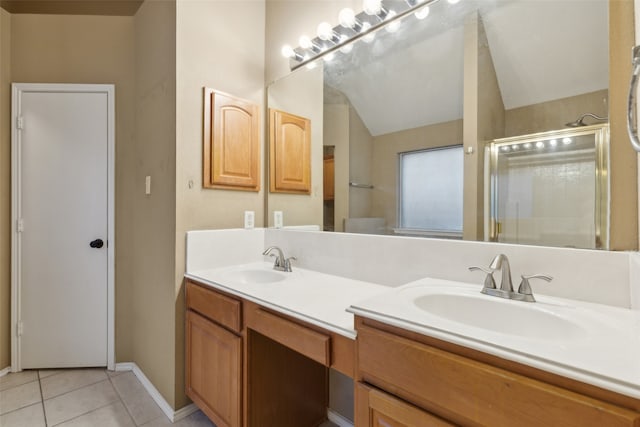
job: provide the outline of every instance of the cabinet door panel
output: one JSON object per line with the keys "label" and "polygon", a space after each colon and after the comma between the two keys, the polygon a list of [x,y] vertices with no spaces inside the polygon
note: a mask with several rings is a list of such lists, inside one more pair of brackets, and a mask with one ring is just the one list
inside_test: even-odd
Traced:
{"label": "cabinet door panel", "polygon": [[274,109],[270,109],[270,192],[277,192],[311,194],[311,123],[309,119]]}
{"label": "cabinet door panel", "polygon": [[241,420],[241,369],[242,345],[240,337],[218,326],[192,311],[188,310],[186,316],[186,342],[187,348],[186,379],[187,394],[218,427],[239,427]]}
{"label": "cabinet door panel", "polygon": [[259,191],[260,185],[260,154],[259,121],[260,111],[259,106],[254,103],[205,87],[204,124],[203,166],[203,187],[208,188],[218,188],[251,191]]}

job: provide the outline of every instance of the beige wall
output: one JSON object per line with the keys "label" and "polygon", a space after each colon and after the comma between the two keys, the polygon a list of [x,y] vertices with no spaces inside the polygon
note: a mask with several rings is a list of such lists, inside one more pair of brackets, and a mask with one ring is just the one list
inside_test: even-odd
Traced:
{"label": "beige wall", "polygon": [[[175,1],[145,1],[135,16],[135,148],[132,159],[135,170],[129,185],[132,192],[134,226],[133,233],[133,290],[130,323],[133,345],[133,359],[169,403],[175,406],[175,366],[176,360],[174,292],[175,277],[176,181],[175,163],[176,153],[176,106],[176,75],[175,56],[176,6]],[[144,176],[151,176],[151,195],[144,195]]]}
{"label": "beige wall", "polygon": [[14,82],[67,83],[114,83],[116,88],[116,305],[116,361],[127,361],[132,359],[129,309],[131,297],[132,240],[131,205],[128,195],[129,179],[135,166],[133,156],[134,111],[133,66],[134,55],[133,44],[133,17],[72,16],[56,15],[15,15],[11,16],[11,77]]}
{"label": "beige wall", "polygon": [[[266,222],[269,226],[273,226],[273,211],[283,211],[284,221],[284,226],[297,225],[323,225],[323,105],[324,92],[323,83],[323,72],[322,65],[310,70],[305,68],[300,69],[286,77],[275,82],[268,89],[267,104],[268,108],[275,108],[310,119],[311,123],[311,194],[307,195],[268,192],[267,201],[267,217]],[[264,167],[268,168],[268,158]],[[265,188],[269,182],[265,179]],[[268,122],[264,128],[268,129]]]}
{"label": "beige wall", "polygon": [[[577,120],[582,114],[589,112],[602,117],[608,117],[608,89],[603,90],[567,98],[507,110],[505,116],[505,131],[504,136],[508,137],[555,130],[564,128],[566,123]],[[587,118],[584,123],[595,124],[603,122]]]}
{"label": "beige wall", "polygon": [[504,135],[504,106],[500,92],[488,42],[482,21],[476,12],[465,20],[464,101],[464,189],[463,212],[463,239],[468,240],[482,240],[484,236],[484,150],[486,142]]}
{"label": "beige wall", "polygon": [[11,362],[11,329],[10,325],[11,289],[11,277],[10,256],[11,250],[11,177],[10,104],[11,100],[10,49],[11,24],[10,14],[3,9],[0,9],[0,370],[9,366]]}
{"label": "beige wall", "polygon": [[637,173],[638,168],[636,152],[632,149],[626,127],[626,122],[628,87],[631,76],[631,63],[629,55],[635,39],[634,22],[634,6],[632,1],[622,0],[610,0],[609,15],[610,38],[609,43],[610,66],[609,84],[610,152],[610,197],[612,209],[610,215],[610,248],[614,250],[623,250],[638,249],[638,196]]}
{"label": "beige wall", "polygon": [[372,165],[372,183],[374,187],[372,194],[372,203],[371,216],[378,217],[384,217],[386,221],[386,226],[392,228],[397,226],[397,207],[396,202],[398,166],[398,154],[403,152],[462,144],[463,134],[463,120],[457,120],[374,137],[373,142]]}
{"label": "beige wall", "polygon": [[[366,185],[372,185],[373,137],[358,114],[354,107],[350,105],[349,108],[349,181]],[[372,190],[364,188],[348,187],[349,195],[349,218],[355,218],[370,217],[372,205]]]}
{"label": "beige wall", "polygon": [[265,181],[258,192],[202,189],[202,126],[203,87],[211,87],[254,102],[264,111],[264,64],[265,4],[263,0],[245,1],[208,1],[186,0],[177,2],[176,22],[177,42],[176,71],[177,90],[176,111],[176,146],[175,213],[176,217],[174,298],[175,302],[175,407],[179,408],[188,402],[184,394],[184,301],[182,285],[185,265],[185,231],[196,229],[243,227],[244,210],[254,210],[256,227],[263,227]]}

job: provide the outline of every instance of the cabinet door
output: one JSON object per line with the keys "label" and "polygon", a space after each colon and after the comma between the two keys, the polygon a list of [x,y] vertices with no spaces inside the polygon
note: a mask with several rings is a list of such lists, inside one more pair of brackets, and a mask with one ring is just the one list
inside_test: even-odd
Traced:
{"label": "cabinet door", "polygon": [[309,119],[278,110],[270,109],[270,127],[269,131],[270,149],[270,192],[276,192],[307,194],[311,194],[311,123]]}
{"label": "cabinet door", "polygon": [[324,200],[334,200],[335,194],[335,169],[334,158],[332,157],[330,158],[325,158],[323,168],[323,182]]}
{"label": "cabinet door", "polygon": [[253,103],[209,88],[205,88],[203,158],[203,187],[251,191],[260,191],[260,156],[259,121],[260,111],[259,106]]}
{"label": "cabinet door", "polygon": [[186,316],[186,393],[207,416],[219,427],[239,427],[241,423],[241,368],[242,348],[241,338],[188,309]]}
{"label": "cabinet door", "polygon": [[452,427],[453,425],[439,418],[383,392],[368,386],[362,383],[357,383],[356,390],[355,427]]}

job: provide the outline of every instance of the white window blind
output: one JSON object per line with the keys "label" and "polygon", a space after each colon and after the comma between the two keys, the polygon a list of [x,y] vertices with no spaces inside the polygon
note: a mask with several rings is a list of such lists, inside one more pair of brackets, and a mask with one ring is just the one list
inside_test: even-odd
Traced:
{"label": "white window blind", "polygon": [[463,209],[463,146],[458,146],[401,153],[399,157],[400,182],[399,187],[399,225],[401,229],[410,229],[454,235],[462,233]]}

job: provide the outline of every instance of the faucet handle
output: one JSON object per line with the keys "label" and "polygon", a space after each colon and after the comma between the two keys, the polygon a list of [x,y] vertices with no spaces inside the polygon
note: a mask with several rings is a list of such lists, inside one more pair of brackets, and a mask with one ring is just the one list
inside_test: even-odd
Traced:
{"label": "faucet handle", "polygon": [[495,269],[490,268],[488,269],[476,266],[470,266],[472,267],[468,267],[469,271],[481,271],[487,274],[485,278],[484,285],[484,289],[496,289],[496,286],[495,281],[493,275]]}
{"label": "faucet handle", "polygon": [[518,289],[518,294],[528,295],[532,295],[532,291],[529,282],[530,279],[541,279],[550,282],[553,280],[553,277],[547,275],[539,274],[532,275],[521,275],[522,280]]}
{"label": "faucet handle", "polygon": [[285,259],[285,265],[281,267],[284,267],[285,271],[290,272],[292,272],[291,265],[291,261],[296,260],[298,259],[294,256],[290,257]]}

